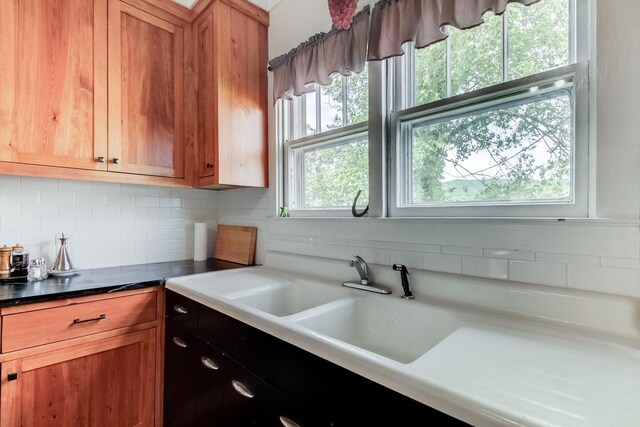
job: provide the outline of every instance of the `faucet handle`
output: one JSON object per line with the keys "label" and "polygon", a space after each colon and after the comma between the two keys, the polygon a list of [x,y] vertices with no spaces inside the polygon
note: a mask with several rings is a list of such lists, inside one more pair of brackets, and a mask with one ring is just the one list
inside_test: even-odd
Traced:
{"label": "faucet handle", "polygon": [[354,267],[355,265],[355,260],[353,259],[349,259],[348,261],[349,267]]}

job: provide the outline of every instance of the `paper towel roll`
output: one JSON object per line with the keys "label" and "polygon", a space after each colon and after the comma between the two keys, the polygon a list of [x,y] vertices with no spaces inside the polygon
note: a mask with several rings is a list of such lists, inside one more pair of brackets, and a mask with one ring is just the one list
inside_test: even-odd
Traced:
{"label": "paper towel roll", "polygon": [[207,259],[207,234],[208,232],[206,223],[195,223],[194,238],[194,261],[203,261]]}

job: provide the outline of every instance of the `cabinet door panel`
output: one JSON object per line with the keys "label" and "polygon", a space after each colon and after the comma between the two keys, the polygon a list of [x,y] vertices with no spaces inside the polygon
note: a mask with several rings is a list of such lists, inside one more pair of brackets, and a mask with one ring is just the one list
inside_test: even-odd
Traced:
{"label": "cabinet door panel", "polygon": [[224,408],[223,391],[227,376],[227,363],[225,357],[212,347],[203,341],[199,339],[198,352],[198,357],[196,361],[198,368],[198,392],[197,405],[198,421],[197,425],[201,427],[215,427],[224,425]]}
{"label": "cabinet door panel", "polygon": [[217,165],[217,119],[215,98],[216,94],[213,49],[214,34],[213,14],[209,11],[198,25],[198,82],[199,86],[198,107],[198,169],[200,178],[211,177],[215,180]]}
{"label": "cabinet door panel", "polygon": [[166,325],[165,340],[164,413],[164,426],[169,427],[196,426],[198,370],[195,363],[198,353],[198,345],[196,337],[191,333],[173,321],[167,320]]}
{"label": "cabinet door panel", "polygon": [[184,177],[183,69],[184,47],[184,32],[183,28],[121,2],[113,1],[109,14],[109,171],[172,177]]}
{"label": "cabinet door panel", "polygon": [[[1,426],[27,426],[75,427],[152,426],[154,422],[155,370],[155,327],[147,330],[88,343],[73,347],[32,356],[2,365],[1,412]],[[8,381],[10,373],[18,374],[16,380]],[[16,397],[20,399],[20,405],[15,405]]]}
{"label": "cabinet door panel", "polygon": [[28,164],[99,170],[106,170],[106,165],[95,160],[107,153],[107,28],[107,0],[51,0],[45,1],[3,0],[0,9],[1,22],[0,47],[3,77],[0,81],[0,160]]}

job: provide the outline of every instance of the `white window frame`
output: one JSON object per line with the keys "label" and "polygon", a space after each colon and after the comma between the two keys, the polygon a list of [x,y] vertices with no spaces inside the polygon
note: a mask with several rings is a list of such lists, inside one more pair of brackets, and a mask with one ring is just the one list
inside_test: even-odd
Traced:
{"label": "white window frame", "polygon": [[[404,110],[392,115],[391,128],[394,135],[391,139],[390,162],[391,169],[389,186],[390,216],[405,217],[423,216],[433,217],[585,217],[588,213],[588,174],[589,130],[588,123],[578,118],[588,116],[588,92],[587,63],[580,63],[567,66],[520,79],[503,83],[487,88]],[[570,202],[536,201],[501,203],[497,202],[436,204],[420,206],[403,206],[402,200],[408,198],[403,193],[411,184],[404,185],[398,179],[408,160],[405,156],[407,141],[402,138],[402,129],[405,124],[418,119],[435,119],[439,117],[454,116],[462,112],[492,103],[496,106],[507,105],[504,100],[527,99],[533,88],[553,86],[555,82],[566,82],[564,90],[571,87],[573,111],[573,153],[572,166],[573,198]]]}
{"label": "white window frame", "polygon": [[[413,47],[408,45],[403,56],[393,59],[395,79],[388,81],[394,88],[393,102],[395,107],[390,116],[389,158],[388,201],[387,212],[390,217],[512,217],[520,218],[533,217],[588,217],[590,208],[590,177],[589,154],[591,146],[589,64],[590,41],[589,0],[569,0],[570,14],[569,55],[570,65],[518,79],[422,105],[414,106]],[[571,81],[573,86],[573,151],[572,168],[574,189],[571,203],[538,202],[506,203],[482,203],[438,204],[419,206],[402,206],[405,196],[401,192],[407,187],[399,182],[399,174],[407,160],[402,149],[402,126],[411,120],[447,114],[454,116],[455,112],[489,100],[497,100],[527,91],[531,88],[563,80]],[[450,78],[450,66],[447,58],[447,82]],[[441,43],[447,43],[447,52],[450,51],[450,37]],[[507,20],[503,19],[503,32],[506,27]],[[503,60],[507,54],[503,48]],[[509,42],[505,38],[504,45]]]}
{"label": "white window frame", "polygon": [[[282,121],[282,150],[284,178],[283,187],[283,205],[287,206],[289,215],[293,217],[352,217],[351,206],[342,208],[301,208],[304,196],[303,169],[301,155],[305,148],[328,147],[338,145],[353,139],[366,135],[369,142],[369,194],[371,190],[371,182],[373,175],[371,171],[371,148],[369,126],[371,119],[371,109],[369,113],[370,120],[323,132],[318,132],[312,135],[305,135],[306,117],[304,98],[302,96],[292,99],[289,104],[279,101],[277,109]],[[316,126],[320,128],[320,91],[317,91],[316,100]],[[343,105],[346,105],[346,78],[341,77],[343,88]],[[371,67],[371,63],[368,70],[370,101],[369,105],[371,108]],[[347,108],[343,108],[343,123],[346,123]],[[286,116],[286,125],[284,120]]]}
{"label": "white window frame", "polygon": [[[369,96],[369,120],[359,124],[300,138],[301,132],[294,128],[293,111],[303,112],[300,107],[294,108],[287,102],[278,101],[276,108],[276,136],[279,146],[277,159],[278,181],[278,207],[287,206],[291,217],[351,217],[351,209],[296,209],[291,206],[294,178],[292,150],[305,144],[324,143],[332,139],[344,138],[368,131],[369,151],[369,217],[425,217],[454,218],[458,217],[515,218],[557,218],[586,217],[594,213],[595,199],[595,149],[593,117],[595,112],[594,89],[589,85],[594,73],[588,62],[595,57],[594,33],[595,21],[595,0],[571,0],[570,7],[575,8],[570,25],[570,65],[420,106],[412,106],[408,99],[413,83],[408,84],[406,58],[414,53],[405,49],[405,55],[387,60],[368,62]],[[544,84],[555,79],[571,79],[573,84],[574,118],[574,203],[557,205],[528,203],[522,205],[438,207],[413,207],[401,208],[396,206],[398,192],[396,179],[400,125],[411,118],[470,105],[483,99],[509,95],[530,87]],[[291,103],[302,102],[299,97]]]}

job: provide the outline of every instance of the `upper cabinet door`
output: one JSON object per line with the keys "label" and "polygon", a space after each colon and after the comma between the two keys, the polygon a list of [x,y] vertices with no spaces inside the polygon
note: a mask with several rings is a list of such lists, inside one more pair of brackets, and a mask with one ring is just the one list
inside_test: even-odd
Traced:
{"label": "upper cabinet door", "polygon": [[183,79],[184,29],[180,25],[162,19],[122,2],[112,1],[109,6],[109,147],[108,163],[110,171],[179,178],[184,178],[184,150]]}
{"label": "upper cabinet door", "polygon": [[99,162],[98,157],[107,157],[107,4],[106,0],[1,0],[0,8],[0,161],[37,165],[45,165],[94,170],[106,170],[106,163]]}

